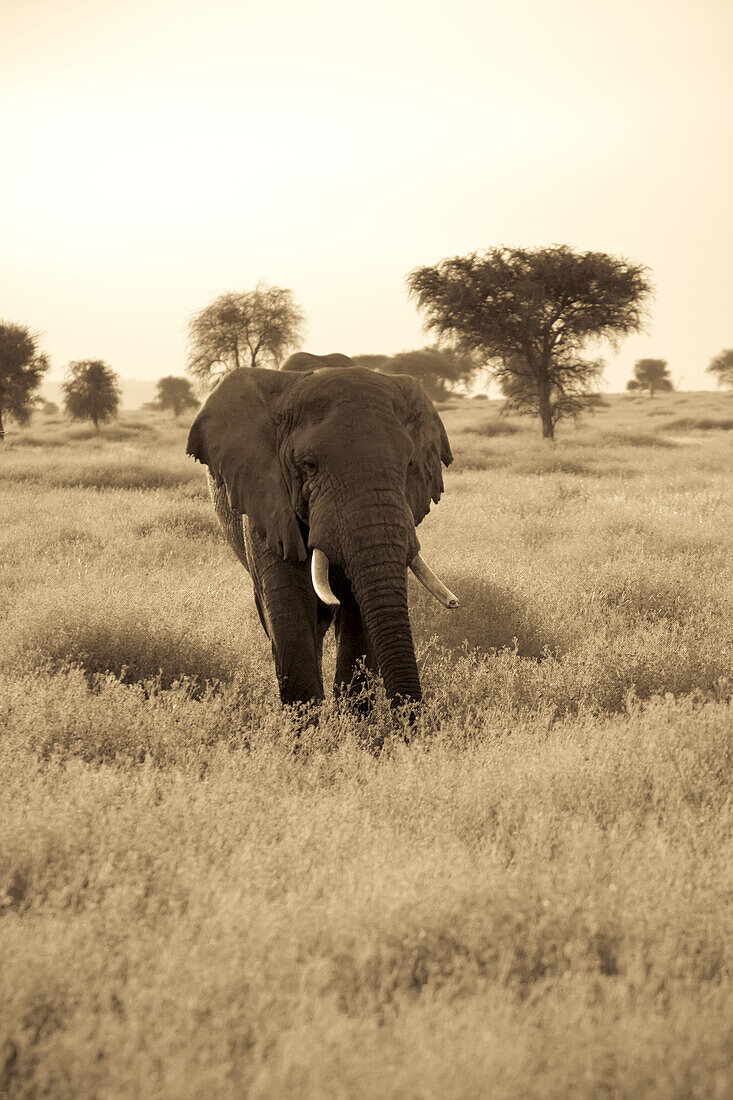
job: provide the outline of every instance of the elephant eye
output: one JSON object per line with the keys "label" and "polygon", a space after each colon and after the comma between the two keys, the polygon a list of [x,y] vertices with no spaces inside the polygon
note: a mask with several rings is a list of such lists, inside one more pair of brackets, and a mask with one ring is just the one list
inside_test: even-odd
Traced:
{"label": "elephant eye", "polygon": [[315,475],[316,471],[316,464],[311,458],[301,459],[300,465],[305,476],[309,478]]}

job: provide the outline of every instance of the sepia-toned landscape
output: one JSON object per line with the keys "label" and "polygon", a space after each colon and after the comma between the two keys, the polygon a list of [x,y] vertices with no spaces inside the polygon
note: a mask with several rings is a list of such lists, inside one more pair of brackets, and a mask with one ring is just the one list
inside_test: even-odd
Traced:
{"label": "sepia-toned landscape", "polygon": [[439,406],[454,452],[443,499],[417,530],[422,547],[462,606],[443,611],[411,579],[411,615],[425,700],[414,726],[394,721],[383,695],[368,722],[330,701],[318,712],[281,709],[267,639],[259,624],[248,577],[223,540],[211,508],[203,468],[184,455],[189,417],[129,411],[101,432],[38,413],[4,443],[0,563],[3,606],[0,871],[3,953],[0,971],[0,1095],[71,1097],[588,1097],[721,1098],[733,1095],[733,599],[732,392],[608,395],[594,414],[561,426],[555,446],[541,442],[536,419],[500,415],[501,402],[454,398]]}

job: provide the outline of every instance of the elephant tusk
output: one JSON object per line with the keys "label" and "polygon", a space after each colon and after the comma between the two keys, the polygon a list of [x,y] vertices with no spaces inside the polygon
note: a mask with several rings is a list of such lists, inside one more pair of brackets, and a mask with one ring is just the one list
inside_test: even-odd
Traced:
{"label": "elephant tusk", "polygon": [[329,606],[338,606],[340,601],[331,590],[329,582],[329,562],[325,553],[318,549],[314,549],[311,562],[311,576],[314,589],[321,602]]}
{"label": "elephant tusk", "polygon": [[436,599],[448,609],[456,609],[459,605],[458,598],[445,586],[422,558],[419,553],[410,564],[410,568],[416,577]]}

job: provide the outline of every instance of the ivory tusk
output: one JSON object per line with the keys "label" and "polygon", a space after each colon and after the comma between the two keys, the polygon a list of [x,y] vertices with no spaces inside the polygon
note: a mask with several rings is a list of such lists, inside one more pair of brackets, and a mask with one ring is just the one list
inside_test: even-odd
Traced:
{"label": "ivory tusk", "polygon": [[340,601],[331,590],[329,582],[329,564],[328,559],[324,552],[314,548],[311,563],[311,576],[314,589],[321,602],[330,606],[338,606]]}
{"label": "ivory tusk", "polygon": [[436,599],[448,609],[456,609],[459,605],[458,598],[445,586],[422,558],[419,553],[410,564],[410,568],[416,577]]}

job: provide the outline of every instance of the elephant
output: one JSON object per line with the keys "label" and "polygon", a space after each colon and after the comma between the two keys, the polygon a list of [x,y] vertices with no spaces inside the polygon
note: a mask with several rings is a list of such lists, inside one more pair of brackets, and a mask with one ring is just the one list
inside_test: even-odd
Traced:
{"label": "elephant", "polygon": [[323,355],[317,355],[306,352],[297,352],[290,356],[283,365],[281,369],[285,370],[305,372],[327,367],[351,367],[356,366],[351,358],[341,353],[334,353]]}
{"label": "elephant", "polygon": [[324,635],[333,622],[337,643],[334,692],[362,707],[369,694],[362,690],[371,673],[380,672],[391,705],[418,704],[422,696],[408,612],[407,566],[447,609],[459,603],[422,559],[415,529],[444,491],[441,463],[448,467],[453,458],[445,428],[420,382],[407,375],[385,376],[357,366],[346,356],[315,357],[299,352],[280,370],[242,368],[225,375],[202,406],[190,429],[186,452],[208,468],[209,488],[215,511],[229,544],[251,576],[259,619],[270,640],[282,704],[323,701],[322,650]]}

